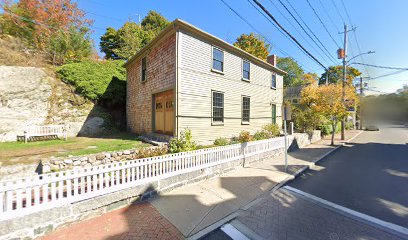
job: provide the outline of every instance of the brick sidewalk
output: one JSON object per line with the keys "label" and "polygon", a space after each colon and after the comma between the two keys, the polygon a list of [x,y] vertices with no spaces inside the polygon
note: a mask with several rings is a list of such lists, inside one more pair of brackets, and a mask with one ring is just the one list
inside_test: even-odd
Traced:
{"label": "brick sidewalk", "polygon": [[69,240],[73,239],[78,240],[83,239],[102,240],[126,240],[130,239],[134,240],[141,239],[183,239],[182,234],[168,221],[148,202],[143,202],[107,213],[101,216],[90,219],[56,231],[46,236],[38,238],[42,240]]}

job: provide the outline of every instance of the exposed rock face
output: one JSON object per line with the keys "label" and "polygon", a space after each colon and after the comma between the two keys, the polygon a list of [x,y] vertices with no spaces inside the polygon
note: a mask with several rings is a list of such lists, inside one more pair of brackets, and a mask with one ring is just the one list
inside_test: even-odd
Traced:
{"label": "exposed rock face", "polygon": [[48,100],[51,95],[51,86],[50,79],[45,72],[41,69],[33,67],[12,67],[0,66],[0,141],[16,141],[16,134],[22,134],[25,127],[44,123],[48,115],[48,111],[49,105]]}
{"label": "exposed rock face", "polygon": [[104,110],[95,106],[92,102],[86,100],[72,91],[69,85],[63,83],[41,68],[32,67],[0,66],[0,142],[17,140],[17,135],[23,135],[24,129],[29,126],[37,125],[60,124],[67,126],[68,136],[94,136],[100,134],[105,131],[106,119],[99,116]]}

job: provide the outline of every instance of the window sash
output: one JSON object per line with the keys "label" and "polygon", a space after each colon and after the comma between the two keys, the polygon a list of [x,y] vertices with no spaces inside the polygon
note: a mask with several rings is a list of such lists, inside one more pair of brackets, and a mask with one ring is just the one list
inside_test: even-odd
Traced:
{"label": "window sash", "polygon": [[214,47],[213,48],[213,63],[212,65],[213,69],[217,70],[222,72],[223,70],[224,56],[224,52],[221,50]]}
{"label": "window sash", "polygon": [[276,124],[276,106],[274,103],[272,106],[272,123],[275,124]]}
{"label": "window sash", "polygon": [[243,73],[242,77],[245,79],[248,79],[249,81],[250,77],[250,63],[246,61],[243,61],[243,72],[242,75]]}
{"label": "window sash", "polygon": [[224,122],[224,94],[222,93],[213,91],[212,94],[213,97],[212,102],[212,121],[215,122]]}
{"label": "window sash", "polygon": [[250,120],[250,98],[248,97],[242,97],[242,122],[249,122]]}
{"label": "window sash", "polygon": [[272,74],[272,79],[271,86],[272,88],[276,88],[276,74]]}

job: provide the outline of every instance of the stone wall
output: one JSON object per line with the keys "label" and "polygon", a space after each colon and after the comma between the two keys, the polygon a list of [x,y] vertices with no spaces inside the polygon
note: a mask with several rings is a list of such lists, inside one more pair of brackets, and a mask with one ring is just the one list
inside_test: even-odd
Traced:
{"label": "stone wall", "polygon": [[277,157],[283,154],[283,149],[278,149],[273,151],[254,156],[244,159],[240,159],[208,168],[174,176],[156,181],[140,186],[130,188],[79,202],[58,207],[31,214],[13,219],[0,222],[0,240],[13,239],[33,239],[55,230],[102,214],[131,204],[137,201],[152,197],[162,192],[168,191],[181,186],[215,177],[235,169],[241,167],[245,164],[268,157]]}
{"label": "stone wall", "polygon": [[145,153],[156,150],[166,151],[167,147],[160,147],[154,146],[141,149],[131,149],[122,151],[110,152],[105,152],[94,154],[87,155],[83,156],[78,156],[58,157],[60,158],[53,157],[49,159],[41,161],[41,165],[42,173],[47,173],[53,171],[60,171],[73,169],[77,168],[97,166],[103,164],[108,164],[116,162],[129,160],[141,158],[139,154],[141,150]]}
{"label": "stone wall", "polygon": [[301,148],[306,146],[312,143],[314,143],[320,140],[321,138],[321,131],[319,130],[314,130],[311,134],[305,133],[295,133],[293,134],[294,138],[293,142],[291,145],[291,149],[289,150],[296,150],[296,148]]}

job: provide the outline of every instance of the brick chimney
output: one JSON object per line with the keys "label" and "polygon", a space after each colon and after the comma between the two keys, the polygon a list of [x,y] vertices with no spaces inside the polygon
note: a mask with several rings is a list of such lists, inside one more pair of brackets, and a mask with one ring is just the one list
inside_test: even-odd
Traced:
{"label": "brick chimney", "polygon": [[277,56],[274,54],[267,57],[267,62],[272,65],[276,67],[277,60]]}

